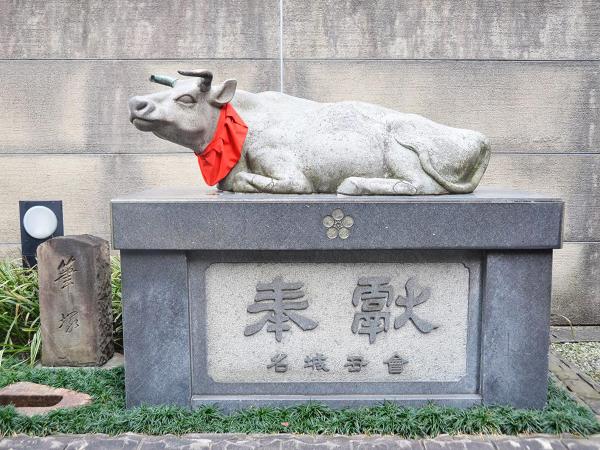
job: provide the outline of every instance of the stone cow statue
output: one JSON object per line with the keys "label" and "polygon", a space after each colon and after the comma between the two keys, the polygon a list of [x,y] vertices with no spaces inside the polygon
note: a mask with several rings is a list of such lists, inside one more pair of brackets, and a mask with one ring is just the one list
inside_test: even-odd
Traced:
{"label": "stone cow statue", "polygon": [[132,97],[129,101],[130,120],[140,131],[150,131],[159,137],[192,149],[198,157],[205,180],[210,184],[219,183],[219,188],[227,191],[307,194],[312,193],[337,193],[351,195],[398,195],[468,193],[475,189],[484,173],[490,157],[490,148],[485,137],[478,132],[441,125],[418,115],[402,113],[376,105],[355,101],[324,103],[299,98],[276,92],[253,93],[236,90],[236,80],[228,80],[216,85],[212,84],[213,74],[206,70],[185,70],[178,73],[195,78],[177,79],[164,76],[152,76],[151,80],[171,87],[171,89],[148,95]]}

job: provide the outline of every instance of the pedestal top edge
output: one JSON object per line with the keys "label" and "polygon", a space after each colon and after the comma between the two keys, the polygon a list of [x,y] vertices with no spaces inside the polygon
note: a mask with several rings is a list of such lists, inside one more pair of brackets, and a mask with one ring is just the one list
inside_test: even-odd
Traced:
{"label": "pedestal top edge", "polygon": [[510,203],[535,202],[553,202],[562,203],[562,199],[544,194],[507,189],[485,188],[478,188],[475,192],[468,194],[428,195],[404,196],[350,196],[338,194],[291,194],[237,193],[219,191],[215,189],[207,189],[188,187],[166,187],[146,190],[121,196],[111,200],[112,204],[123,203],[263,203],[405,203]]}

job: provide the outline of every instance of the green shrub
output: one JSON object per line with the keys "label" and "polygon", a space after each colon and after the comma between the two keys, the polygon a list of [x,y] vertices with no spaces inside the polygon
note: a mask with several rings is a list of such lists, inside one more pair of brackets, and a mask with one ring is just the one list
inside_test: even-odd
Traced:
{"label": "green shrub", "polygon": [[[0,365],[4,356],[4,368],[0,372],[0,388],[17,381],[28,381],[73,389],[91,394],[94,404],[71,410],[58,410],[45,415],[30,417],[19,415],[12,406],[0,406],[0,436],[21,433],[44,435],[59,433],[103,433],[114,434],[128,432],[156,434],[203,432],[266,433],[339,433],[343,434],[364,433],[389,433],[407,437],[432,437],[442,433],[456,434],[501,433],[506,434],[529,433],[569,433],[586,435],[600,432],[600,425],[590,410],[574,402],[564,390],[550,383],[548,406],[542,410],[517,410],[506,407],[477,407],[462,409],[429,405],[422,408],[403,408],[390,403],[366,408],[335,410],[313,403],[287,408],[251,408],[226,416],[213,406],[208,405],[193,411],[171,406],[146,406],[125,410],[124,370],[48,369],[31,368],[38,357],[40,348],[38,283],[36,270],[22,268],[18,262],[0,262]],[[115,342],[117,350],[122,350],[122,327],[121,276],[119,259],[111,260]]]}
{"label": "green shrub", "polygon": [[113,338],[115,345],[115,351],[122,353],[123,351],[123,337],[122,314],[121,274],[120,260],[115,257],[111,259],[111,274],[112,296],[113,318]]}
{"label": "green shrub", "polygon": [[[26,363],[33,366],[40,355],[41,344],[38,281],[37,270],[22,267],[19,261],[2,261],[0,265],[0,367],[8,355],[12,365],[16,360],[21,364]],[[116,351],[122,352],[122,321],[121,278],[120,263],[117,257],[111,260],[111,275],[113,299],[114,336]]]}
{"label": "green shrub", "polygon": [[193,411],[174,406],[147,406],[125,409],[124,372],[122,368],[109,370],[79,369],[39,369],[22,365],[0,371],[0,388],[16,381],[28,381],[85,392],[92,396],[93,404],[79,408],[57,410],[47,414],[30,417],[19,415],[12,406],[0,406],[0,436],[24,433],[34,435],[98,433],[117,434],[129,432],[157,435],[172,434],[229,432],[234,433],[383,434],[393,434],[409,438],[434,437],[440,434],[469,434],[570,433],[583,436],[600,432],[600,425],[591,411],[572,400],[563,389],[550,382],[548,406],[541,410],[520,410],[507,407],[476,406],[466,409],[460,409],[430,404],[420,408],[407,408],[388,403],[362,408],[335,410],[313,402],[287,408],[253,407],[226,415],[210,404]]}

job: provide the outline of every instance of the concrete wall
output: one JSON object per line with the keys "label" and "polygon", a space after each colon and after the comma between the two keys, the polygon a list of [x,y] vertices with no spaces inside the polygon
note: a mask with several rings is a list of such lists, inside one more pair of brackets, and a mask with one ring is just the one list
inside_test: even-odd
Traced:
{"label": "concrete wall", "polygon": [[195,185],[204,190],[194,157],[183,149],[137,131],[127,121],[126,103],[128,95],[162,89],[147,82],[149,73],[174,73],[177,68],[211,68],[218,78],[237,77],[243,90],[280,90],[291,94],[326,101],[359,99],[426,116],[449,125],[479,129],[492,139],[494,154],[482,185],[511,187],[554,194],[566,200],[565,247],[554,256],[554,311],[580,324],[600,324],[600,195],[598,191],[600,162],[600,11],[595,0],[520,0],[515,2],[391,0],[350,1],[234,0],[93,0],[80,2],[72,0],[2,0],[0,8],[0,253],[12,255],[19,241],[18,199],[63,199],[67,234],[90,233],[109,238],[109,199],[118,194],[162,185]]}

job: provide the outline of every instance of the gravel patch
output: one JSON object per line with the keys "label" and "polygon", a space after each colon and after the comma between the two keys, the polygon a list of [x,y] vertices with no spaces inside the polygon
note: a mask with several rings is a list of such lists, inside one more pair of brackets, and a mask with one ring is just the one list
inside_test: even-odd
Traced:
{"label": "gravel patch", "polygon": [[556,351],[563,357],[571,361],[595,381],[600,383],[600,342],[583,342],[579,343],[556,343],[552,344],[552,348]]}

